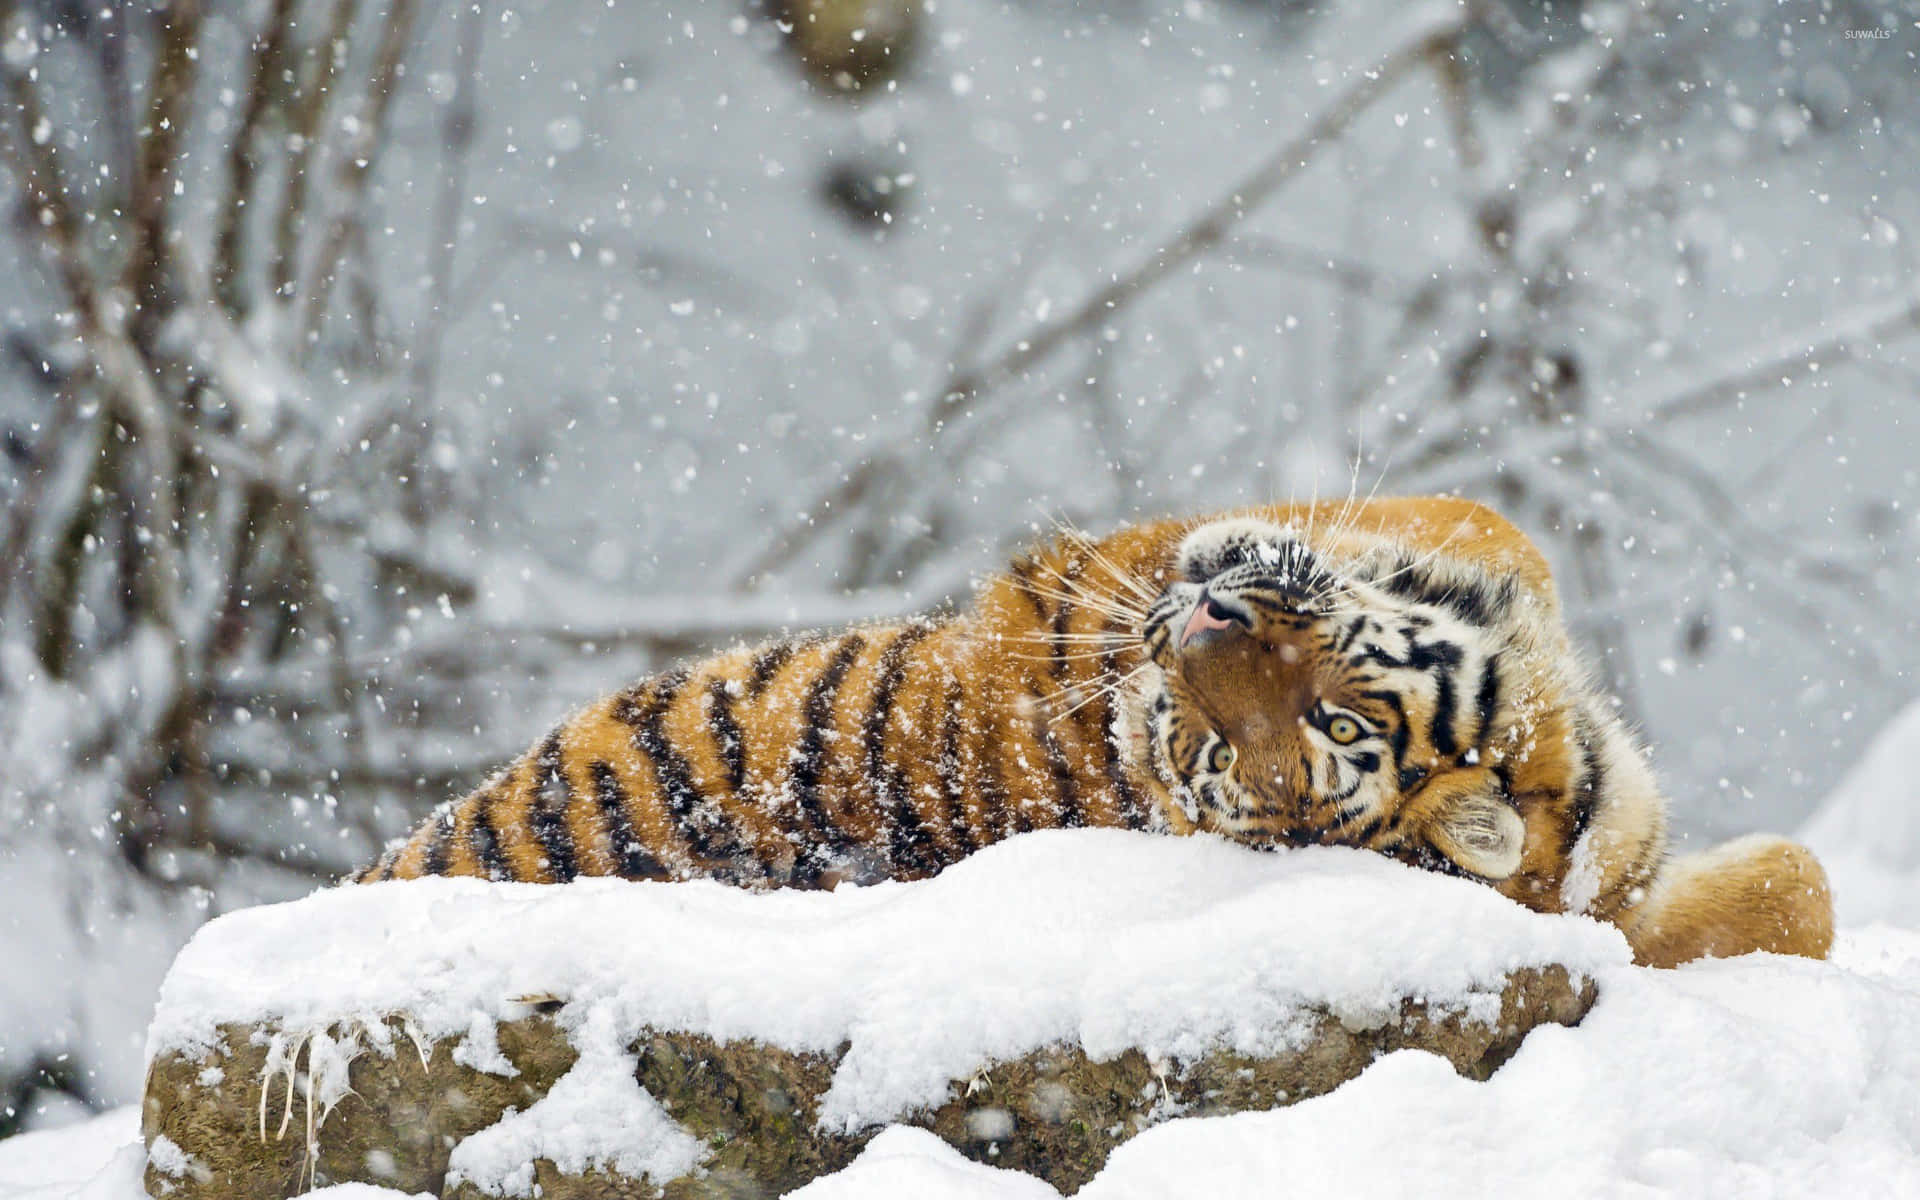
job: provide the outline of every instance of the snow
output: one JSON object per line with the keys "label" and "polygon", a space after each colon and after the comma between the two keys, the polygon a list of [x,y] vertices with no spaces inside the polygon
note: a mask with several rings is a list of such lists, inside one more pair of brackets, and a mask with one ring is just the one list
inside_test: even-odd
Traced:
{"label": "snow", "polygon": [[[1270,1195],[1268,1180],[1284,1177],[1304,1195],[1513,1195],[1547,1181],[1566,1195],[1911,1195],[1920,1189],[1920,973],[1912,959],[1886,973],[1880,941],[1848,939],[1834,965],[1757,955],[1663,972],[1628,967],[1602,975],[1600,1001],[1578,1029],[1541,1028],[1489,1083],[1461,1080],[1441,1060],[1411,1051],[1389,1055],[1343,1089],[1286,1110],[1169,1124],[1125,1144],[1084,1194],[1090,1200],[1172,1195],[1182,1187],[1220,1199]],[[1908,953],[1920,949],[1920,937],[1897,935]]]}
{"label": "snow", "polygon": [[[225,1019],[302,1023],[404,1003],[436,1037],[474,1030],[473,1017],[519,1015],[500,998],[547,990],[571,996],[581,1062],[544,1100],[458,1147],[453,1165],[492,1194],[525,1194],[527,1157],[670,1170],[701,1152],[635,1084],[619,1039],[624,1023],[647,1010],[719,1033],[814,1049],[846,1034],[866,1064],[835,1083],[842,1117],[873,1119],[928,1077],[963,1073],[963,1061],[1073,1034],[1104,1047],[1129,1034],[1178,1046],[1181,1027],[1231,1043],[1284,1035],[1286,1005],[1314,998],[1343,1005],[1360,1021],[1406,987],[1465,1002],[1497,971],[1557,953],[1598,979],[1600,1000],[1578,1028],[1541,1027],[1489,1082],[1462,1080],[1440,1059],[1410,1051],[1385,1056],[1336,1092],[1271,1112],[1166,1121],[1124,1144],[1079,1196],[1099,1200],[1198,1195],[1265,1200],[1279,1179],[1298,1194],[1461,1197],[1548,1190],[1567,1196],[1804,1197],[1920,1194],[1920,904],[1851,919],[1892,884],[1920,896],[1912,785],[1902,765],[1920,745],[1920,705],[1899,715],[1808,824],[1803,836],[1827,858],[1845,922],[1830,962],[1755,955],[1658,972],[1628,965],[1616,934],[1585,921],[1526,913],[1482,888],[1334,849],[1261,856],[1206,839],[1156,839],[1102,831],[1036,834],[992,849],[932,881],[819,894],[750,895],[702,884],[577,885],[563,890],[445,881],[347,889],[221,918],[200,933],[168,978],[152,1045],[192,1044]],[[924,1130],[890,1126],[848,1167],[794,1193],[803,1200],[1036,1200],[1057,1194],[1036,1178],[971,1162]],[[0,1141],[0,1195],[13,1200],[132,1200],[141,1195],[137,1109],[130,1105],[80,1125]],[[331,1200],[397,1200],[390,1190],[353,1184],[314,1192]],[[883,1052],[907,1059],[905,1075],[884,1070]]]}
{"label": "snow", "polygon": [[636,1082],[636,1056],[626,1052],[607,1008],[595,1009],[578,1039],[581,1053],[574,1066],[525,1112],[512,1113],[498,1123],[467,1138],[454,1148],[449,1164],[448,1185],[468,1181],[489,1196],[535,1196],[534,1158],[548,1159],[564,1173],[576,1175],[607,1168],[630,1178],[648,1177],[659,1184],[690,1172],[707,1157],[706,1148],[672,1119],[663,1107]]}
{"label": "snow", "polygon": [[1841,882],[1836,887],[1836,908],[1843,924],[1883,921],[1920,929],[1920,777],[1913,764],[1920,751],[1920,701],[1899,712],[1803,827],[1799,835]]}
{"label": "snow", "polygon": [[[1550,1188],[1564,1195],[1797,1197],[1920,1194],[1920,932],[1882,927],[1844,932],[1830,963],[1756,955],[1659,972],[1615,963],[1598,969],[1600,1000],[1580,1027],[1536,1029],[1509,1063],[1485,1084],[1459,1078],[1442,1060],[1413,1051],[1390,1054],[1334,1093],[1271,1112],[1167,1121],[1122,1146],[1081,1196],[1093,1200],[1205,1195],[1223,1200],[1270,1197],[1276,1178],[1300,1194],[1474,1196]],[[806,1200],[864,1200],[909,1195],[936,1200],[1033,1200],[1056,1193],[1031,1177],[969,1162],[925,1131],[895,1127],[875,1138],[854,1164],[795,1193]],[[0,1194],[46,1200],[81,1196],[131,1200],[139,1194],[136,1110],[129,1107],[82,1126],[0,1142]],[[396,1191],[325,1189],[334,1200],[394,1200]],[[532,1120],[514,1132],[523,1154],[537,1144]],[[611,1110],[633,1112],[630,1095]]]}
{"label": "snow", "polygon": [[1059,1193],[1042,1181],[1018,1172],[1002,1170],[971,1161],[928,1130],[895,1125],[878,1134],[851,1165],[834,1175],[823,1177],[789,1194],[792,1200],[895,1200],[906,1195],[921,1200],[1057,1200]]}
{"label": "snow", "polygon": [[143,1200],[145,1194],[140,1181],[147,1154],[139,1142],[139,1111],[137,1106],[125,1106],[76,1125],[0,1140],[0,1196],[10,1200]]}
{"label": "snow", "polygon": [[[173,950],[203,915],[195,908],[170,912],[152,889],[99,870],[98,866],[34,849],[31,842],[23,847],[0,846],[0,894],[9,899],[0,915],[0,947],[4,947],[4,969],[0,969],[0,1078],[17,1077],[34,1061],[69,1059],[85,1064],[88,1095],[110,1099],[138,1096],[141,1082],[141,1033]],[[67,918],[89,902],[99,902],[110,912],[81,924]],[[31,1102],[37,1112],[58,1103],[58,1099],[43,1092]],[[68,986],[49,986],[50,975]]]}
{"label": "snow", "polygon": [[[154,655],[118,643],[104,566],[130,555],[111,535],[90,556],[103,585],[74,608],[90,665],[65,682],[34,684],[35,588],[14,588],[4,627],[5,824],[24,869],[0,863],[0,892],[31,899],[0,925],[0,960],[58,965],[20,996],[0,980],[0,1078],[25,1079],[34,1059],[66,1055],[94,1107],[138,1096],[137,1046],[159,975],[208,902],[223,911],[308,886],[268,865],[280,851],[323,872],[361,864],[447,776],[469,783],[576,703],[661,665],[636,650],[902,613],[957,596],[1044,512],[1088,525],[1234,503],[1437,459],[1423,474],[1388,474],[1380,494],[1422,487],[1504,497],[1557,561],[1575,631],[1605,652],[1694,833],[1792,825],[1915,672],[1914,496],[1910,250],[1916,205],[1911,62],[1807,23],[1766,37],[1772,4],[1554,6],[1516,43],[1539,76],[1514,80],[1506,51],[1474,56],[1484,170],[1462,168],[1445,93],[1417,71],[1221,244],[943,432],[920,434],[951,368],[994,359],[1138,264],[1302,129],[1366,65],[1443,11],[1425,3],[1053,5],[947,0],[899,86],[850,105],[800,85],[771,25],[730,4],[527,0],[486,21],[455,306],[437,313],[427,271],[444,240],[428,199],[455,175],[441,144],[463,86],[450,54],[467,18],[425,21],[368,199],[371,309],[309,344],[286,305],[259,302],[238,325],[178,315],[166,337],[219,402],[169,388],[228,501],[262,466],[305,499],[367,717],[350,730],[317,638],[179,676],[220,680],[202,746],[220,766],[216,830],[261,849],[263,864],[206,861],[182,822],[143,870],[163,885],[128,901],[121,777],[166,695]],[[0,280],[6,337],[7,497],[29,496],[13,435],[52,468],[26,561],[37,561],[87,492],[94,460],[56,415],[81,408],[57,382],[88,362],[25,222]],[[212,6],[178,240],[188,281],[204,277],[234,122],[263,5]],[[398,390],[431,426],[430,476],[469,501],[403,520],[399,464],[360,449]],[[109,121],[69,93],[48,119],[85,206],[113,225],[121,159]],[[205,647],[233,555],[216,505],[183,532],[187,640]],[[824,173],[839,167],[896,170],[912,190],[884,237],[819,201]],[[49,93],[87,82],[86,21],[48,19],[6,43],[45,72]],[[907,474],[837,520],[815,502],[866,454],[899,450]],[[1686,495],[1687,470],[1636,471],[1619,432],[1668,437],[1728,492],[1719,506]],[[755,594],[727,590],[802,508],[828,532]],[[1485,342],[1531,367],[1468,398],[1449,391],[1461,348]],[[414,558],[475,587],[471,603],[392,585],[372,563]],[[1645,417],[1733,381],[1753,397],[1665,431]],[[1862,874],[1842,906],[1911,910],[1920,898]],[[1496,198],[1515,214],[1511,264],[1490,262],[1483,222]],[[1611,90],[1584,86],[1608,58],[1580,24],[1636,51]],[[1562,343],[1581,372],[1574,397],[1542,395]],[[865,551],[937,532],[938,559]],[[356,211],[323,170],[313,177],[320,210]],[[1681,7],[1671,39],[1622,20]],[[79,1104],[44,1092],[26,1105],[38,1125]],[[436,360],[441,383],[420,396],[410,364]],[[155,798],[171,814],[186,781]]]}
{"label": "snow", "polygon": [[1540,917],[1470,882],[1410,870],[1378,856],[1337,847],[1267,855],[1212,838],[1178,839],[1108,830],[1045,831],[991,847],[930,881],[819,893],[748,893],[709,883],[643,884],[591,879],[565,889],[441,879],[340,889],[218,918],[195,935],[165,980],[148,1050],[212,1045],[219,1023],[271,1024],[294,1039],[345,1018],[365,1025],[372,1048],[387,1053],[382,1014],[407,1011],[424,1037],[475,1040],[476,1014],[495,1020],[525,1015],[516,997],[555,995],[572,1001],[561,1017],[577,1032],[604,1021],[629,1040],[647,1026],[759,1041],[803,1053],[849,1046],[823,1103],[822,1125],[857,1130],[945,1098],[948,1084],[988,1062],[1071,1040],[1099,1059],[1136,1047],[1159,1057],[1192,1057],[1215,1045],[1263,1055],[1298,1043],[1308,1006],[1327,1006],[1352,1028],[1371,1028],[1397,1015],[1403,996],[1485,1015],[1511,969],[1557,963],[1589,975],[1629,959],[1618,931],[1580,917]]}

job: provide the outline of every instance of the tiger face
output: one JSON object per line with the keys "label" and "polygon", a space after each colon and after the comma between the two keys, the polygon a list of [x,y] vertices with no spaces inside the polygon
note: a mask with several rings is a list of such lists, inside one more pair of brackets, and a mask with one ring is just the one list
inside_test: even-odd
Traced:
{"label": "tiger face", "polygon": [[[1416,555],[1374,535],[1345,534],[1311,546],[1297,529],[1236,517],[1200,526],[1179,544],[1172,582],[1150,607],[1141,633],[1150,668],[1139,708],[1149,769],[1193,826],[1259,845],[1342,843],[1415,853],[1429,848],[1473,875],[1502,879],[1518,868],[1525,831],[1498,770],[1505,707],[1513,698],[1502,665],[1518,589],[1514,583],[1438,555]],[[1416,811],[1435,815],[1428,829],[1409,819]]]}

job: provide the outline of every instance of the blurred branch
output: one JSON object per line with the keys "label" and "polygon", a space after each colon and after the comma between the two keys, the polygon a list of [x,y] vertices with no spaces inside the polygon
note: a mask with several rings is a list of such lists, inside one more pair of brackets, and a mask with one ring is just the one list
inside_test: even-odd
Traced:
{"label": "blurred branch", "polygon": [[484,30],[486,5],[480,0],[468,0],[460,14],[454,61],[454,89],[442,124],[447,160],[440,173],[441,185],[431,226],[432,236],[428,254],[428,309],[414,354],[413,392],[419,400],[430,405],[435,397],[441,348],[450,319],[453,279],[472,148],[476,133],[477,113],[474,92]]}
{"label": "blurred branch", "polygon": [[240,120],[228,149],[229,194],[221,213],[215,241],[213,287],[226,311],[241,316],[246,307],[239,280],[244,272],[243,252],[245,225],[260,200],[257,181],[260,159],[257,144],[264,122],[282,94],[283,75],[291,69],[287,49],[295,27],[294,19],[298,0],[274,0],[261,31],[253,40],[252,68]]}
{"label": "blurred branch", "polygon": [[[700,289],[714,304],[727,306],[741,313],[765,312],[773,308],[772,298],[758,285],[719,262],[672,249],[638,243],[627,238],[538,220],[521,213],[507,218],[500,226],[504,232],[535,245],[541,251],[575,257],[586,259],[616,263],[651,285],[669,279],[680,285]],[[455,291],[470,304],[512,256],[502,255],[476,265]]]}
{"label": "blurred branch", "polygon": [[162,11],[159,51],[148,88],[147,116],[139,137],[139,159],[131,203],[132,236],[124,283],[134,302],[133,336],[145,344],[168,314],[163,292],[167,271],[167,211],[176,189],[200,52],[201,0],[175,0]]}
{"label": "blurred branch", "polygon": [[982,393],[1017,375],[1051,355],[1062,344],[1101,327],[1167,277],[1223,241],[1243,220],[1306,167],[1324,146],[1337,140],[1379,97],[1411,71],[1422,66],[1440,66],[1455,50],[1465,25],[1456,13],[1445,20],[1417,30],[1367,69],[1288,143],[1128,272],[1114,278],[1070,312],[1025,332],[986,365],[954,371],[936,400],[933,421],[949,424],[973,408]]}
{"label": "blurred branch", "polygon": [[301,58],[316,61],[296,71],[299,102],[293,107],[291,125],[286,135],[288,154],[283,200],[276,225],[276,248],[270,280],[275,295],[289,300],[301,273],[300,240],[305,231],[305,215],[310,203],[315,150],[321,139],[321,130],[335,82],[347,59],[356,0],[334,0],[323,42],[307,48]]}
{"label": "blurred branch", "polygon": [[919,429],[901,441],[868,454],[774,534],[741,574],[741,582],[749,584],[789,563],[837,519],[856,510],[898,470],[910,447],[931,440],[976,409],[990,392],[1047,359],[1064,344],[1100,329],[1178,270],[1219,245],[1254,211],[1314,160],[1320,150],[1337,139],[1388,90],[1416,68],[1436,65],[1455,52],[1466,26],[1460,12],[1448,10],[1442,20],[1429,15],[1331,101],[1298,134],[1132,268],[1112,278],[1069,312],[1024,331],[984,365],[954,368],[935,393]]}
{"label": "blurred branch", "polygon": [[1839,363],[1850,361],[1880,349],[1882,341],[1920,330],[1920,288],[1913,288],[1891,301],[1824,318],[1814,329],[1791,335],[1762,350],[1745,350],[1699,372],[1694,378],[1669,390],[1649,407],[1646,420],[1653,425],[1700,415],[1759,392],[1792,385]]}
{"label": "blurred branch", "polygon": [[205,852],[220,860],[257,862],[287,870],[323,882],[337,879],[356,864],[350,856],[335,857],[319,853],[304,845],[291,845],[281,842],[263,845],[254,843],[210,827],[191,839],[159,838],[152,847],[153,852],[176,851]]}
{"label": "blurred branch", "polygon": [[1223,255],[1232,263],[1266,266],[1302,275],[1321,276],[1332,280],[1346,291],[1385,301],[1404,297],[1405,285],[1369,264],[1349,256],[1285,242],[1275,238],[1241,233],[1223,242]]}
{"label": "blurred branch", "polygon": [[400,85],[404,61],[411,45],[418,0],[391,0],[359,112],[350,128],[349,140],[335,161],[334,189],[340,197],[307,281],[299,296],[305,314],[298,324],[303,334],[300,345],[311,348],[329,311],[332,291],[344,266],[345,255],[357,228],[365,222],[366,193],[384,145],[387,117]]}
{"label": "blurred branch", "polygon": [[32,226],[39,228],[42,249],[65,288],[67,304],[83,324],[94,320],[99,309],[94,282],[81,241],[79,218],[68,202],[70,192],[57,141],[52,135],[53,125],[40,99],[37,78],[26,69],[9,65],[0,57],[0,69],[19,119],[0,138],[0,146],[7,150],[23,182]]}

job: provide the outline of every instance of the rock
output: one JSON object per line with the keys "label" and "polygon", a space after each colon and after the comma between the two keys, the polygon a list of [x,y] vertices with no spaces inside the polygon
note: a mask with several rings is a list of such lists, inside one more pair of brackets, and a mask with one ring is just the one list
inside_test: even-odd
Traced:
{"label": "rock", "polygon": [[[336,1027],[317,1040],[268,1027],[221,1024],[216,1044],[196,1050],[161,1050],[148,1069],[143,1128],[152,1156],[146,1180],[150,1195],[188,1200],[276,1200],[325,1184],[359,1181],[468,1200],[489,1194],[469,1180],[447,1187],[448,1159],[461,1140],[536,1102],[576,1063],[564,1013],[556,1010],[497,1024],[498,1055],[457,1052],[458,1037],[417,1046],[399,1014],[373,1030]],[[1373,1028],[1351,1028],[1326,1009],[1308,1010],[1293,1049],[1265,1058],[1213,1050],[1187,1062],[1155,1062],[1136,1049],[1096,1062],[1074,1044],[1052,1045],[951,1082],[945,1103],[898,1116],[899,1123],[925,1127],[974,1160],[1033,1173],[1069,1195],[1097,1174],[1115,1145],[1168,1118],[1269,1109],[1330,1091],[1391,1050],[1415,1048],[1441,1055],[1464,1076],[1485,1080],[1541,1024],[1575,1024],[1591,1008],[1597,988],[1558,966],[1520,968],[1509,975],[1494,1014],[1490,1003],[1456,1010],[1407,999],[1395,1019]],[[534,1161],[531,1181],[545,1198],[663,1195],[675,1199],[775,1197],[849,1163],[878,1127],[843,1132],[815,1121],[840,1057],[652,1029],[627,1046],[639,1085],[708,1150],[699,1170],[675,1179],[628,1178],[599,1166],[569,1174],[549,1160]]]}

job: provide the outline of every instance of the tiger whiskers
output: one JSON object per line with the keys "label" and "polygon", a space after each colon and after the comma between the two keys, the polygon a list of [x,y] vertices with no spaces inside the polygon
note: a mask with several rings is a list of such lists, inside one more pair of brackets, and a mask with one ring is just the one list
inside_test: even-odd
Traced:
{"label": "tiger whiskers", "polygon": [[1073,605],[1118,618],[1138,618],[1146,613],[1146,609],[1109,591],[1095,591],[1059,572],[1046,563],[1036,563],[1039,568],[1060,582],[1058,588],[1038,578],[1023,579],[1023,586],[1034,593],[1067,605]]}
{"label": "tiger whiskers", "polygon": [[1107,660],[1121,648],[1116,647],[1107,649],[1077,651],[1061,653],[1033,654],[1013,653],[1009,656],[1024,661],[1040,663],[1062,661]]}
{"label": "tiger whiskers", "polygon": [[[1362,599],[1356,588],[1356,583],[1364,583],[1371,587],[1378,587],[1400,577],[1423,568],[1444,553],[1465,528],[1463,523],[1455,526],[1442,541],[1425,553],[1409,561],[1398,569],[1385,575],[1353,582],[1343,582],[1342,586],[1324,597],[1330,615],[1349,615],[1362,610],[1354,608],[1341,608],[1338,602],[1345,598]],[[1346,568],[1350,571],[1361,565],[1357,560]]]}
{"label": "tiger whiskers", "polygon": [[[1070,595],[1055,594],[1055,598],[1092,607],[1112,615],[1117,614],[1143,618],[1147,608],[1157,597],[1141,592],[1137,602],[1112,591],[1097,590],[1088,586],[1084,576],[1067,576],[1050,564],[1042,562],[1037,564],[1063,586]],[[1126,584],[1128,580],[1121,578],[1119,582]]]}
{"label": "tiger whiskers", "polygon": [[1023,640],[1053,643],[1090,643],[1116,645],[1135,643],[1139,642],[1139,635],[1131,630],[1073,631],[1057,631],[1045,630],[1029,633]]}
{"label": "tiger whiskers", "polygon": [[1095,540],[1063,518],[1056,516],[1054,522],[1056,532],[1077,552],[1086,556],[1106,571],[1113,580],[1149,606],[1157,597],[1157,593],[1134,573],[1121,567],[1100,551]]}
{"label": "tiger whiskers", "polygon": [[1098,682],[1102,678],[1067,685],[1040,698],[1042,705],[1053,708],[1057,700],[1068,698],[1080,692],[1085,691],[1072,705],[1062,710],[1056,710],[1048,719],[1049,726],[1069,717],[1088,705],[1100,700],[1113,698],[1137,677],[1154,665],[1149,660],[1143,662],[1105,683]]}

